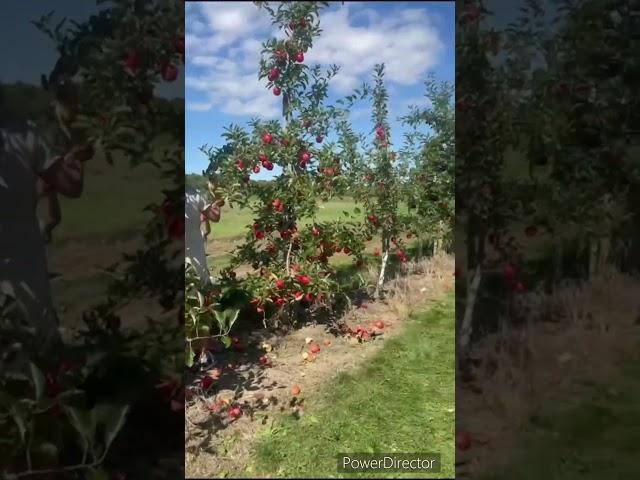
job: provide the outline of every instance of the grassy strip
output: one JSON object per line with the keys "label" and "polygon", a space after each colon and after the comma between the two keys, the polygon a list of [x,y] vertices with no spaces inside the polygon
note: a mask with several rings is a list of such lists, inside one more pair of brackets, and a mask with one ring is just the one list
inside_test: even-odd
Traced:
{"label": "grassy strip", "polygon": [[[386,342],[384,346],[367,364],[352,372],[340,374],[323,392],[314,392],[315,398],[308,401],[305,415],[298,420],[289,416],[279,418],[272,426],[261,431],[256,451],[246,473],[250,475],[274,475],[278,477],[308,477],[323,478],[340,477],[336,470],[338,453],[422,453],[433,452],[442,454],[442,471],[438,473],[391,474],[396,477],[411,478],[448,478],[454,476],[454,384],[454,295],[448,294],[444,300],[428,311],[413,315],[408,321],[406,331],[400,336]],[[390,473],[350,474],[345,476],[361,478],[390,478]]]}
{"label": "grassy strip", "polygon": [[640,363],[626,365],[616,378],[612,378],[605,384],[584,382],[580,393],[570,397],[564,402],[556,402],[548,405],[530,419],[530,429],[524,436],[522,443],[511,462],[511,466],[496,474],[485,475],[481,480],[505,480],[509,479],[536,480],[544,478],[551,480],[589,480],[638,478],[637,454],[640,441],[640,402],[640,385],[637,380],[640,375]]}

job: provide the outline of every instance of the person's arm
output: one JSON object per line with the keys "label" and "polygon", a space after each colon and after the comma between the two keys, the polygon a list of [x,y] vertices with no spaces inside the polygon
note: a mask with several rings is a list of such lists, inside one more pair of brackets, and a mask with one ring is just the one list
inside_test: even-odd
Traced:
{"label": "person's arm", "polygon": [[26,139],[26,147],[30,156],[31,163],[35,171],[53,190],[71,198],[77,198],[82,194],[84,172],[83,163],[93,156],[93,149],[91,145],[87,145],[74,148],[63,157],[53,157],[44,139],[30,131]]}
{"label": "person's arm", "polygon": [[211,232],[211,229],[210,224],[207,218],[205,217],[202,221],[202,222],[204,225],[204,229],[203,236],[206,241]]}
{"label": "person's arm", "polygon": [[217,203],[213,203],[205,208],[202,212],[202,214],[207,220],[215,223],[219,222],[221,213],[220,211],[220,207]]}
{"label": "person's arm", "polygon": [[47,194],[47,202],[49,218],[46,226],[46,230],[49,237],[51,237],[52,231],[60,224],[61,220],[61,210],[59,200],[57,195],[55,191],[49,190]]}
{"label": "person's arm", "polygon": [[53,189],[65,196],[71,198],[78,198],[82,193],[83,189],[84,169],[84,165],[79,156],[78,150],[73,150],[65,156],[54,161],[51,166],[42,172],[41,176]]}

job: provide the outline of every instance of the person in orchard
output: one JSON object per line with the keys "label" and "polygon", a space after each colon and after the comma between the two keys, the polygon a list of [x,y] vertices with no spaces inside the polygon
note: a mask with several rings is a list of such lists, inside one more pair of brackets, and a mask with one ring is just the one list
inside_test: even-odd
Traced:
{"label": "person in orchard", "polygon": [[46,183],[43,179],[39,177],[37,186],[38,198],[38,202],[40,207],[39,216],[40,228],[45,239],[45,243],[49,244],[52,240],[52,236],[53,230],[61,223],[61,211],[58,196],[51,186]]}
{"label": "person in orchard", "polygon": [[47,143],[37,127],[16,115],[12,115],[4,108],[3,93],[0,88],[0,297],[9,297],[14,300],[28,325],[34,328],[43,353],[61,341],[58,318],[53,306],[46,255],[46,243],[37,214],[38,184],[40,178],[56,192],[70,198],[78,198],[82,194],[84,175],[84,162],[92,156],[90,147],[85,145],[71,147],[62,155],[53,155]]}
{"label": "person in orchard", "polygon": [[[217,199],[214,203],[208,204],[202,194],[196,188],[188,187],[185,191],[185,261],[193,266],[197,273],[203,286],[210,283],[210,276],[206,261],[206,242],[211,230],[209,222],[218,222],[220,219],[220,208],[223,202]],[[201,230],[204,224],[205,231]]]}
{"label": "person in orchard", "polygon": [[[38,216],[41,232],[47,245],[51,243],[53,231],[60,223],[62,219],[60,205],[58,196],[51,186],[46,183],[43,179],[39,177],[37,185],[38,201]],[[48,278],[53,279],[59,277],[60,274],[50,273]]]}

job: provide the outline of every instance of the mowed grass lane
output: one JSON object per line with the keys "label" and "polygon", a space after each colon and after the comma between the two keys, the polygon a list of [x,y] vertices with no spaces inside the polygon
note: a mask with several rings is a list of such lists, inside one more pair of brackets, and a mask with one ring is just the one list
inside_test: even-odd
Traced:
{"label": "mowed grass lane", "polygon": [[[442,301],[427,311],[412,315],[407,322],[406,331],[399,336],[387,341],[381,350],[366,364],[355,371],[341,374],[322,391],[309,392],[304,415],[298,420],[290,416],[283,416],[261,432],[254,456],[245,473],[249,475],[263,475],[281,478],[295,478],[308,477],[312,471],[315,478],[334,478],[342,476],[336,470],[338,453],[441,453],[442,470],[436,473],[393,474],[394,477],[415,478],[453,478],[455,457],[454,436],[455,415],[454,400],[454,295],[449,293]],[[389,478],[389,473],[369,473],[344,475],[359,478]]]}
{"label": "mowed grass lane", "polygon": [[640,442],[640,402],[640,386],[637,380],[640,373],[640,362],[636,361],[625,364],[607,383],[582,382],[582,391],[573,395],[568,391],[564,399],[550,404],[530,418],[529,428],[523,433],[520,445],[510,459],[510,465],[498,473],[483,475],[479,480],[508,480],[512,479],[533,480],[543,479],[556,480],[597,480],[604,479],[619,480],[637,478],[639,470],[636,456]]}

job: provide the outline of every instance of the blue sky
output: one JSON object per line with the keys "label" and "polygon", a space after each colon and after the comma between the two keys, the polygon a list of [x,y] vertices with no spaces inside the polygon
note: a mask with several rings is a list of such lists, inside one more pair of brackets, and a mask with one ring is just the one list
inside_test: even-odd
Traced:
{"label": "blue sky", "polygon": [[[0,18],[0,37],[3,47],[3,65],[0,71],[0,83],[11,83],[20,82],[29,84],[40,85],[40,75],[51,71],[58,57],[54,44],[47,36],[39,31],[30,21],[37,20],[43,15],[54,9],[54,24],[66,16],[68,20],[85,21],[93,14],[99,10],[94,0],[57,0],[53,2],[45,0],[30,0],[25,2],[14,2],[10,5],[5,0]],[[176,82],[159,85],[156,91],[158,95],[171,98],[184,96],[184,77],[181,71],[179,78]]]}
{"label": "blue sky", "polygon": [[[342,71],[331,82],[329,102],[350,93],[364,81],[370,82],[373,64],[385,62],[393,144],[401,146],[403,130],[395,119],[406,112],[409,104],[425,105],[424,82],[431,71],[438,80],[455,81],[455,2],[346,2],[342,5],[336,2],[321,14],[322,35],[305,56],[305,64],[339,65]],[[281,97],[275,97],[256,77],[262,41],[281,34],[274,29],[266,12],[258,10],[251,2],[188,2],[186,9],[186,29],[187,59],[185,84],[186,106],[186,173],[201,173],[207,166],[207,160],[198,148],[204,144],[221,147],[224,127],[233,124],[245,125],[254,116],[266,119],[280,118]],[[356,131],[366,133],[372,129],[369,103],[365,102],[352,109],[351,121]],[[267,172],[263,171],[255,178],[266,178]]]}

